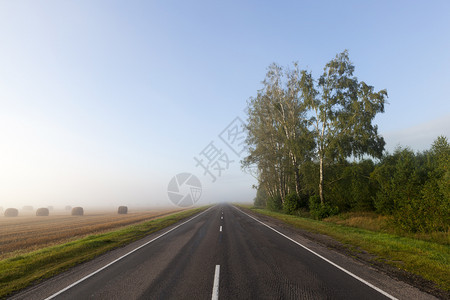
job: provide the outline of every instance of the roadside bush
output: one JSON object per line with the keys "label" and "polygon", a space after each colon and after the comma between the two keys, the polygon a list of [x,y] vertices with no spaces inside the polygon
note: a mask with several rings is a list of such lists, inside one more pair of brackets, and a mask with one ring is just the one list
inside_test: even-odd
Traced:
{"label": "roadside bush", "polygon": [[[338,207],[340,212],[351,211],[374,211],[374,196],[377,191],[377,184],[369,177],[375,168],[373,161],[367,159],[356,162],[352,162],[342,161],[329,165],[327,170],[326,183],[324,187],[324,193],[326,196],[330,205]],[[318,195],[318,190],[311,195]]]}
{"label": "roadside bush", "polygon": [[298,195],[294,192],[287,195],[283,204],[283,209],[285,213],[290,214],[294,214],[295,211],[299,208],[299,204],[300,200]]}
{"label": "roadside bush", "polygon": [[450,158],[450,145],[445,137],[438,137],[432,146],[430,151],[415,153],[408,149],[397,149],[394,154],[386,157],[381,165],[372,173],[372,177],[378,182],[379,190],[376,200],[377,208],[379,212],[391,214],[393,223],[402,230],[409,232],[433,232],[437,231],[448,232],[450,225],[450,204],[449,193],[450,185],[448,180],[450,176],[448,165]]}
{"label": "roadside bush", "polygon": [[316,195],[310,197],[309,204],[310,213],[313,218],[317,220],[321,220],[327,217],[338,214],[339,210],[337,206],[332,206],[326,203],[322,204],[320,201],[320,197]]}
{"label": "roadside bush", "polygon": [[267,204],[268,196],[264,188],[260,187],[258,187],[257,191],[256,196],[254,199],[254,206],[257,207],[267,207]]}
{"label": "roadside bush", "polygon": [[425,157],[421,154],[416,154],[410,149],[397,148],[393,155],[389,155],[383,159],[382,163],[372,172],[371,177],[378,186],[378,191],[375,200],[375,206],[378,212],[386,214],[393,214],[401,207],[408,204],[413,199],[419,199],[421,194],[421,187],[424,183],[426,179],[426,173],[424,163]]}
{"label": "roadside bush", "polygon": [[282,208],[282,204],[281,197],[278,195],[274,197],[269,197],[267,201],[267,207],[269,210],[276,211],[280,211]]}
{"label": "roadside bush", "polygon": [[445,208],[439,200],[436,194],[437,185],[432,183],[428,183],[424,189],[426,191],[423,197],[411,199],[407,202],[402,202],[392,214],[393,218],[392,221],[396,226],[405,231],[414,233],[421,232],[425,233],[441,231],[448,232],[450,225],[450,220],[449,207]]}

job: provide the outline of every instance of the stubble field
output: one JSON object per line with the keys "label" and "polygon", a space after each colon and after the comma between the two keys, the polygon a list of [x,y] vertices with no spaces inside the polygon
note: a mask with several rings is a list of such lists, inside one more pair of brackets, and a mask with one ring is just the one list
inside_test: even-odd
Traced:
{"label": "stubble field", "polygon": [[85,216],[71,216],[69,211],[51,212],[51,215],[46,217],[38,217],[33,214],[22,214],[17,217],[0,217],[0,260],[49,246],[77,239],[91,234],[104,232],[124,226],[150,220],[170,214],[181,210],[150,210],[142,211],[130,212],[124,215],[120,215],[116,212],[108,211],[85,211]]}

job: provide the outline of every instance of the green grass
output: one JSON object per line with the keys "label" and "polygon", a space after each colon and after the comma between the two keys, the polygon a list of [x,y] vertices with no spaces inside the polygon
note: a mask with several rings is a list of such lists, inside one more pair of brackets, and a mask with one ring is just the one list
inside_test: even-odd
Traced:
{"label": "green grass", "polygon": [[449,245],[408,237],[401,236],[389,233],[365,229],[305,218],[275,212],[264,209],[250,208],[255,212],[281,220],[286,223],[313,232],[328,235],[348,246],[349,250],[356,247],[369,253],[376,255],[377,259],[398,268],[420,276],[435,283],[440,288],[446,291],[450,291],[450,278],[449,274],[450,266],[450,249]]}
{"label": "green grass", "polygon": [[78,264],[92,259],[113,249],[130,243],[144,237],[149,234],[158,231],[207,208],[203,207],[185,211],[139,224],[130,226],[117,230],[101,234],[93,235],[74,241],[58,245],[45,248],[25,254],[20,255],[0,261],[0,299],[14,292],[62,272]]}
{"label": "green grass", "polygon": [[343,225],[381,232],[427,241],[434,242],[445,245],[450,246],[450,232],[414,233],[399,229],[392,220],[392,217],[380,215],[374,212],[346,212],[338,215],[332,216],[325,219],[322,221]]}

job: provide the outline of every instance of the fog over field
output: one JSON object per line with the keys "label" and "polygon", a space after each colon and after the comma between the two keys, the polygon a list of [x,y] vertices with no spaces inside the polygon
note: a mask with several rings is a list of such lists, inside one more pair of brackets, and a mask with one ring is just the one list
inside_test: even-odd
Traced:
{"label": "fog over field", "polygon": [[[255,192],[251,187],[254,182],[253,177],[241,171],[239,157],[228,150],[230,158],[229,168],[214,180],[197,166],[193,156],[199,157],[199,153],[209,144],[209,137],[222,148],[226,147],[214,134],[202,136],[203,144],[193,144],[188,148],[171,144],[167,145],[155,143],[153,153],[147,148],[140,148],[139,141],[133,141],[128,145],[119,144],[128,138],[126,133],[105,141],[104,136],[113,134],[115,127],[99,129],[92,123],[93,131],[86,128],[80,133],[70,132],[61,128],[65,123],[60,121],[52,126],[49,122],[54,116],[50,114],[45,116],[46,120],[40,119],[26,109],[14,107],[29,117],[14,115],[8,115],[0,119],[0,126],[4,139],[0,139],[0,147],[3,151],[0,157],[0,181],[7,184],[0,186],[0,206],[21,208],[25,205],[31,205],[36,208],[51,206],[62,208],[67,205],[77,205],[95,207],[115,207],[119,205],[128,205],[138,207],[176,207],[168,198],[167,190],[169,181],[177,174],[187,172],[196,175],[202,183],[201,196],[198,205],[227,201],[252,201]],[[216,125],[218,134],[229,124],[225,123]],[[181,135],[173,137],[180,140],[180,144],[185,142]],[[231,194],[230,183],[233,187]],[[152,145],[143,145],[151,148]]]}

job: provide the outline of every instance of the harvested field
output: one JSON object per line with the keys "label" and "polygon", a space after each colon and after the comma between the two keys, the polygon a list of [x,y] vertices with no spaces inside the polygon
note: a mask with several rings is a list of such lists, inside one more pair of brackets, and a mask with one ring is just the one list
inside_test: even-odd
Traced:
{"label": "harvested field", "polygon": [[128,212],[128,214],[118,215],[116,211],[103,212],[86,210],[82,218],[71,216],[69,212],[54,213],[45,218],[36,217],[35,215],[26,215],[13,218],[0,217],[0,260],[48,246],[77,239],[91,234],[103,232],[118,228],[124,226],[149,220],[170,214],[180,210],[169,210]]}

